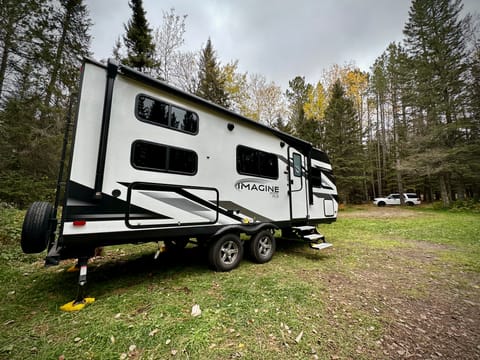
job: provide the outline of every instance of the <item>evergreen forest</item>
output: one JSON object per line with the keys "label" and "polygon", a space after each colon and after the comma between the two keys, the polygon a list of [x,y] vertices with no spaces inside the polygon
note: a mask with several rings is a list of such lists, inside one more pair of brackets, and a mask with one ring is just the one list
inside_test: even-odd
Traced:
{"label": "evergreen forest", "polygon": [[[164,10],[160,27],[153,28],[141,0],[129,0],[131,16],[112,48],[111,57],[126,65],[257,121],[306,140],[328,153],[331,159],[341,202],[345,204],[368,202],[374,197],[395,192],[416,192],[426,202],[438,201],[441,206],[449,207],[458,202],[478,202],[480,198],[480,43],[478,18],[464,12],[461,0],[411,0],[407,22],[403,25],[403,42],[392,42],[376,59],[368,71],[362,71],[353,63],[330,66],[316,83],[308,83],[301,72],[288,82],[288,88],[284,89],[261,74],[239,72],[239,59],[222,63],[211,39],[205,39],[205,46],[196,50],[184,50],[184,38],[188,23],[188,15],[178,15],[174,9]],[[54,200],[61,157],[64,134],[70,132],[74,121],[82,57],[93,56],[90,50],[92,23],[85,0],[0,0],[0,203],[4,206],[27,207],[33,200]]]}

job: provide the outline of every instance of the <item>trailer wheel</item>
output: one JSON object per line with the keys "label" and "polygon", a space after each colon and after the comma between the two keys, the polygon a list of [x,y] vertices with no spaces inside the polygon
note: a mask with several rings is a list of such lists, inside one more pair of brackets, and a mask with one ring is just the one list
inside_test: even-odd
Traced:
{"label": "trailer wheel", "polygon": [[267,230],[263,230],[253,236],[249,243],[249,254],[254,261],[258,263],[265,263],[271,260],[275,252],[276,248],[276,240],[271,231]]}
{"label": "trailer wheel", "polygon": [[238,266],[243,256],[244,249],[241,241],[238,235],[234,234],[226,234],[212,242],[208,250],[208,260],[210,265],[214,270],[223,272],[232,270]]}
{"label": "trailer wheel", "polygon": [[47,246],[54,229],[51,228],[51,223],[50,221],[53,215],[53,206],[47,202],[34,202],[29,208],[26,213],[23,224],[21,238],[21,247],[24,253],[32,254],[33,253],[39,253],[46,249]]}

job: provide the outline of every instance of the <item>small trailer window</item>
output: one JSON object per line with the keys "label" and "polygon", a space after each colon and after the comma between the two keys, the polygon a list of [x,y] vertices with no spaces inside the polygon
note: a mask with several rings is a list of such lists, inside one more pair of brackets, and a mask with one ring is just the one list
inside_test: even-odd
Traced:
{"label": "small trailer window", "polygon": [[274,179],[278,179],[278,164],[277,155],[243,146],[237,146],[237,172],[240,174],[269,178]]}
{"label": "small trailer window", "polygon": [[188,175],[195,175],[197,171],[197,167],[198,159],[197,154],[193,151],[168,146],[144,141],[135,141],[132,145],[132,149],[131,162],[134,168],[144,170],[166,172]]}
{"label": "small trailer window", "polygon": [[294,153],[293,156],[293,166],[294,176],[297,177],[301,177],[302,175],[302,158],[300,154],[296,153]]}
{"label": "small trailer window", "polygon": [[135,114],[139,120],[147,122],[192,134],[198,134],[198,125],[199,119],[198,115],[194,112],[174,106],[165,102],[155,99],[143,94],[139,94],[136,98]]}

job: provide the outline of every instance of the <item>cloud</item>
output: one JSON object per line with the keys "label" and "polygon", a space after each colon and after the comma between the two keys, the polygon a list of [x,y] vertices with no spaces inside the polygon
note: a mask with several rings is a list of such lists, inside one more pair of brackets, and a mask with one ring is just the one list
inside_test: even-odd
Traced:
{"label": "cloud", "polygon": [[[210,37],[221,63],[239,59],[240,71],[261,74],[285,88],[296,75],[306,76],[307,81],[314,82],[319,80],[322,71],[334,64],[344,64],[353,61],[363,70],[367,70],[392,41],[401,41],[403,28],[408,16],[410,2],[406,0],[262,0],[173,0],[167,1],[143,0],[148,20],[152,28],[160,27],[162,19],[162,12],[174,7],[179,15],[187,14],[185,41],[185,50],[198,51]],[[110,56],[116,38],[124,32],[123,25],[131,16],[127,1],[109,0],[86,0],[95,24],[93,30],[93,53],[100,59]],[[479,0],[465,0],[465,10],[478,12]]]}

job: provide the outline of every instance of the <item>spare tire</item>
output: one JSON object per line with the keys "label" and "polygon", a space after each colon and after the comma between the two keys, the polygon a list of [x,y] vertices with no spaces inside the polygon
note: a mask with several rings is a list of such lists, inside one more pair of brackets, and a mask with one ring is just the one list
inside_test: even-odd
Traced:
{"label": "spare tire", "polygon": [[21,247],[24,253],[30,254],[35,253],[39,253],[46,249],[50,238],[54,230],[53,227],[53,222],[51,222],[53,215],[53,206],[47,202],[34,202],[28,209],[25,216],[22,229],[21,240]]}

